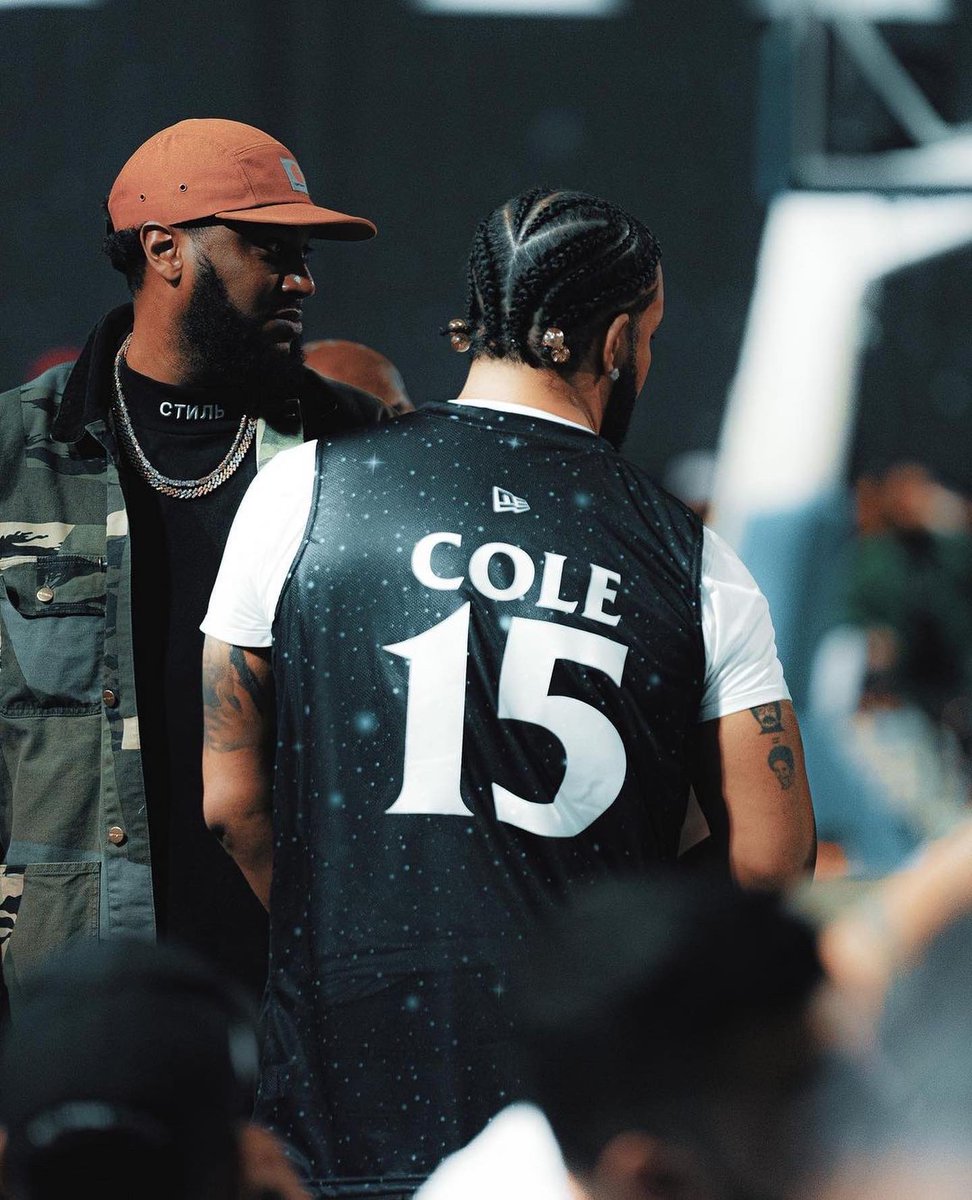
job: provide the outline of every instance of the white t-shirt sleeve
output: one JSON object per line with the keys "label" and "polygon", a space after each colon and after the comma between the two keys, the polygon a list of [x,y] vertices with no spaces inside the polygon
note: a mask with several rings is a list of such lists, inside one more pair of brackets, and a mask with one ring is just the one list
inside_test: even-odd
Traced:
{"label": "white t-shirt sleeve", "polygon": [[313,498],[317,441],[310,441],[290,450],[281,451],[257,474],[244,496],[231,527],[205,619],[200,628],[207,635],[237,646],[267,647],[272,644],[272,622],[284,583],[303,538]]}
{"label": "white t-shirt sleeve", "polygon": [[570,1200],[575,1193],[553,1133],[544,1115],[532,1105],[522,1102],[511,1105],[496,1115],[469,1144],[444,1159],[416,1194],[414,1200],[497,1200]]}
{"label": "white t-shirt sleeve", "polygon": [[701,564],[701,593],[703,634],[706,653],[706,670],[699,722],[708,721],[757,705],[790,698],[776,650],[775,635],[767,602],[750,573],[729,545],[710,529],[705,528]]}

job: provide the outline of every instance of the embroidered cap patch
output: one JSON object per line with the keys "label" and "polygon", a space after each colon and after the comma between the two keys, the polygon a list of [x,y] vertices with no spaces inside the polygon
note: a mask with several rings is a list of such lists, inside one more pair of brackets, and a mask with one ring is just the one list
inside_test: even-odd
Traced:
{"label": "embroidered cap patch", "polygon": [[296,160],[292,158],[281,157],[280,161],[290,182],[292,189],[295,191],[307,194],[308,189],[305,178]]}

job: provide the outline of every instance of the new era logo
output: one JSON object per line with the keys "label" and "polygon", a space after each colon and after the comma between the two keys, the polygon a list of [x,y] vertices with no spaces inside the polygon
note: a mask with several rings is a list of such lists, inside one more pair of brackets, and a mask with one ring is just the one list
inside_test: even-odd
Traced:
{"label": "new era logo", "polygon": [[522,513],[530,510],[530,504],[525,500],[504,489],[494,486],[492,490],[493,511],[498,513],[505,512]]}
{"label": "new era logo", "polygon": [[305,178],[296,160],[291,158],[281,157],[280,162],[283,167],[293,190],[305,194],[309,193]]}

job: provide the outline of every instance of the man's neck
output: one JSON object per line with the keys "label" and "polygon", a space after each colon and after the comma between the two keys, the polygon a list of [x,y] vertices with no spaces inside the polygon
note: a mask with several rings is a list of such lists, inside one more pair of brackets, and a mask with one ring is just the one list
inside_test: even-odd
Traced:
{"label": "man's neck", "polygon": [[124,358],[132,370],[155,381],[176,386],[185,386],[191,382],[185,360],[178,348],[178,340],[169,323],[142,311],[136,302],[134,326],[131,339]]}
{"label": "man's neck", "polygon": [[537,409],[585,426],[595,432],[599,429],[606,397],[601,396],[602,387],[592,381],[589,386],[584,375],[570,388],[555,372],[505,360],[481,358],[471,364],[466,382],[457,399],[492,400]]}

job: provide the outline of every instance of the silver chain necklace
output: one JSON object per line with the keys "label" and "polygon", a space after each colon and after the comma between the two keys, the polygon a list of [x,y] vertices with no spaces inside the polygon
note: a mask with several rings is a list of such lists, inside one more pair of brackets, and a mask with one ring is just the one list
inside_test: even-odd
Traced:
{"label": "silver chain necklace", "polygon": [[162,474],[149,461],[137,440],[123,394],[120,375],[120,368],[132,338],[131,332],[119,347],[114,364],[115,399],[112,406],[118,434],[130,461],[144,480],[156,491],[178,500],[193,500],[214,491],[233,475],[248,452],[257,428],[257,419],[244,415],[228,453],[213,471],[198,479],[173,479]]}

